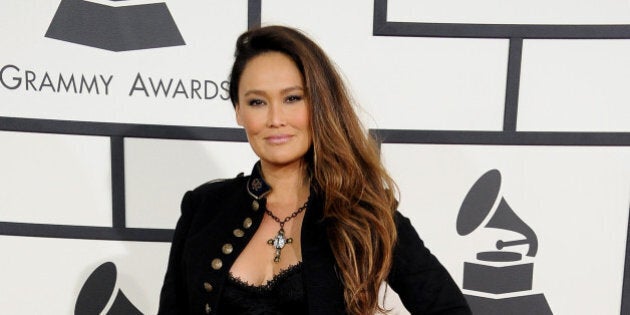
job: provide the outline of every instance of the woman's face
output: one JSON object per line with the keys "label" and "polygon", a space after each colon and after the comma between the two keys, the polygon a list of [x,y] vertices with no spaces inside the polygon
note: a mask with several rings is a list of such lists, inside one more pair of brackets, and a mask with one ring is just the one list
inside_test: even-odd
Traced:
{"label": "woman's face", "polygon": [[239,125],[244,127],[251,147],[261,160],[263,165],[268,164],[275,166],[285,166],[295,163],[300,163],[311,145],[310,121],[308,105],[305,95],[303,80],[300,72],[292,60],[284,54],[277,52],[267,52],[252,58],[247,64],[241,76],[238,88],[238,103],[236,107],[236,118]]}

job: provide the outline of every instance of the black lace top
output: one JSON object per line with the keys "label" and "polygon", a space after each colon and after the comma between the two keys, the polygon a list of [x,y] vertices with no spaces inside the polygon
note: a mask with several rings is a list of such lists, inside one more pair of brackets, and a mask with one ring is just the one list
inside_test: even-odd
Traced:
{"label": "black lace top", "polygon": [[264,285],[258,286],[249,284],[230,274],[224,286],[220,306],[219,313],[228,315],[274,315],[297,314],[307,314],[308,312],[306,304],[302,276],[302,265],[299,263],[283,270]]}

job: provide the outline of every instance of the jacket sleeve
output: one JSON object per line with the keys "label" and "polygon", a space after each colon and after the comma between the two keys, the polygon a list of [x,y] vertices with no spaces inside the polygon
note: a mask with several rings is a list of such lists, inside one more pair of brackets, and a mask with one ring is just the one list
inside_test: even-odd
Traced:
{"label": "jacket sleeve", "polygon": [[188,191],[183,197],[181,205],[181,215],[177,223],[173,236],[166,274],[160,296],[158,315],[167,315],[188,314],[187,308],[188,302],[187,286],[185,280],[182,252],[191,223],[196,202],[193,191]]}
{"label": "jacket sleeve", "polygon": [[411,314],[437,315],[472,314],[462,293],[447,271],[432,253],[427,249],[408,219],[396,211],[395,218],[398,234],[398,238],[394,253],[392,268],[387,282],[399,296],[403,304]]}

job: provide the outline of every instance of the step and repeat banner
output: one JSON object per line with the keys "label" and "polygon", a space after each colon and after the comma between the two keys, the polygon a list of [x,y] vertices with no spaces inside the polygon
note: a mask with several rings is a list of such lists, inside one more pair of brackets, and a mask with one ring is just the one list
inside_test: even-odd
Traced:
{"label": "step and repeat banner", "polygon": [[[318,42],[340,68],[357,103],[362,121],[380,141],[383,160],[401,189],[400,211],[409,217],[429,248],[444,264],[463,291],[476,314],[630,314],[630,300],[627,247],[630,198],[630,9],[623,0],[475,1],[384,0],[364,1],[275,1],[36,0],[0,2],[0,256],[0,314],[155,314],[182,193],[210,180],[249,172],[256,158],[236,123],[227,90],[236,37],[250,26],[276,24],[298,27]],[[409,314],[389,289],[384,303],[396,314]]]}

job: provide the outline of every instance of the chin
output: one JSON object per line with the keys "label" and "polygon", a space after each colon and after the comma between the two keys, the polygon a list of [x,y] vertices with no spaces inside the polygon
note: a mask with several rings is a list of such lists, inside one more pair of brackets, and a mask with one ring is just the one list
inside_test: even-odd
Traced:
{"label": "chin", "polygon": [[271,157],[267,158],[261,157],[262,161],[271,165],[278,166],[287,166],[292,164],[299,163],[303,162],[303,156],[299,156],[301,157],[292,157],[294,158],[288,157]]}

